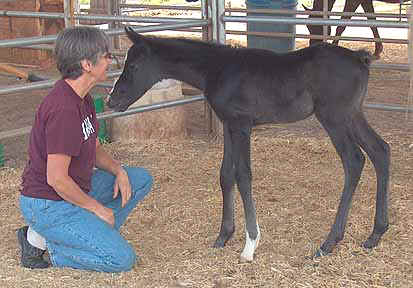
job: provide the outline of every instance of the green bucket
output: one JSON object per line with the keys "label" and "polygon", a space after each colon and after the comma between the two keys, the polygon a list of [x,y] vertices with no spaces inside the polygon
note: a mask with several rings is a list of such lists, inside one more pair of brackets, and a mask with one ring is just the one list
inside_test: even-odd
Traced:
{"label": "green bucket", "polygon": [[[100,142],[100,143],[104,143],[109,142],[109,138],[107,134],[107,130],[106,121],[104,120],[99,120],[99,125],[98,138]],[[95,96],[94,94],[94,101],[95,109],[97,114],[103,112],[104,112],[104,96],[100,94],[96,94]]]}
{"label": "green bucket", "polygon": [[0,167],[3,167],[4,165],[4,148],[3,144],[0,144]]}

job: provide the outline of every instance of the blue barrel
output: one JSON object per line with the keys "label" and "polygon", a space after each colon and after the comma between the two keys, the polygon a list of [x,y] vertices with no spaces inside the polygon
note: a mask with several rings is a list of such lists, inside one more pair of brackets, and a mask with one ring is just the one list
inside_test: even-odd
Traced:
{"label": "blue barrel", "polygon": [[[281,37],[263,36],[247,35],[247,43],[248,47],[265,49],[280,53],[287,52],[295,49],[295,36],[289,37]],[[284,9],[296,11],[297,0],[246,0],[247,9]],[[295,24],[280,24],[249,22],[247,22],[247,32],[277,32],[292,33],[294,36],[296,32]],[[266,16],[289,17],[295,17],[295,14],[288,15],[256,13],[248,13],[248,16]]]}

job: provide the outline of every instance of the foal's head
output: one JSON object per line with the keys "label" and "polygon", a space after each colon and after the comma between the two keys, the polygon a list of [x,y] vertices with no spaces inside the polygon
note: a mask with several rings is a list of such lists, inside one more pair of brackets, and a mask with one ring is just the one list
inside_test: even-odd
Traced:
{"label": "foal's head", "polygon": [[158,67],[155,59],[151,52],[150,46],[148,42],[145,38],[134,31],[130,27],[126,27],[125,30],[128,37],[134,44],[129,48],[125,62],[123,71],[119,78],[114,85],[110,95],[108,106],[116,111],[124,111],[132,104],[139,99],[157,82],[161,80],[160,74],[157,68]]}

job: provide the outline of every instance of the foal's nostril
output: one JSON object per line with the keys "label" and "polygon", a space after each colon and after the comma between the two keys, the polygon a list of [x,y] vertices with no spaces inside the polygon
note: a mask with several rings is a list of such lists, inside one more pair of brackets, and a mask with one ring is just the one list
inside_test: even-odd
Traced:
{"label": "foal's nostril", "polygon": [[107,102],[106,103],[107,107],[112,108],[115,106],[113,102],[111,97],[107,97]]}

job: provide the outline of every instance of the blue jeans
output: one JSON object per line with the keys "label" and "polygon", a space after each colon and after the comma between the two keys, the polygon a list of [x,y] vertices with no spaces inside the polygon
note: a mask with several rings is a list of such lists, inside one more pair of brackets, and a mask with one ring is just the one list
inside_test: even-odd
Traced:
{"label": "blue jeans", "polygon": [[111,174],[99,169],[95,171],[92,177],[92,185],[89,195],[107,207],[112,208],[115,216],[115,224],[113,228],[94,214],[84,209],[65,201],[56,201],[20,196],[20,206],[25,222],[46,239],[46,244],[53,267],[70,267],[78,269],[111,272],[129,271],[136,261],[136,255],[133,247],[119,234],[119,229],[137,203],[147,195],[152,185],[152,177],[144,168],[125,167],[132,189],[132,194],[130,199],[122,209],[121,204],[121,197],[120,192],[117,198],[113,199],[113,189],[115,177]]}

